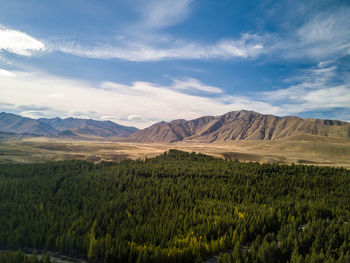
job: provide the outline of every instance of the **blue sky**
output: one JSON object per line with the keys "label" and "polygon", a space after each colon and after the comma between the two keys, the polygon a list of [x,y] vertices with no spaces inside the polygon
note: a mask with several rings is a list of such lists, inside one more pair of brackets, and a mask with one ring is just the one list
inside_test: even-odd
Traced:
{"label": "blue sky", "polygon": [[10,1],[0,0],[0,110],[34,118],[45,117],[72,117],[112,120],[118,123],[142,128],[161,120],[190,119],[206,115],[218,115],[230,111],[244,109],[281,116],[292,115],[304,117],[337,119],[350,121],[350,1],[288,1],[174,0],[94,1],[82,0],[70,1],[64,0]]}

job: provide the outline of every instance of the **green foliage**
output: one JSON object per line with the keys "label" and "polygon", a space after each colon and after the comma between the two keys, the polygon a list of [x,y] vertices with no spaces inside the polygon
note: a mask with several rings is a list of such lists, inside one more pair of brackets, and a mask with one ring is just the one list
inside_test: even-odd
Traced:
{"label": "green foliage", "polygon": [[82,161],[70,161],[35,164],[0,164],[0,249],[15,250],[25,248],[56,251],[74,256],[85,256],[92,262],[199,262],[208,257],[220,253],[219,262],[350,262],[350,173],[347,169],[294,165],[290,166],[273,164],[243,163],[218,159],[209,156],[172,150],[153,159],[95,164]]}

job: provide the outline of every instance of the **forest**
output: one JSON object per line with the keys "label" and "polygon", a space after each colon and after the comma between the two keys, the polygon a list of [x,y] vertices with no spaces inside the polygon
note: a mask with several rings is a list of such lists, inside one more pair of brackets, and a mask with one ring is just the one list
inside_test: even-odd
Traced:
{"label": "forest", "polygon": [[[350,171],[346,169],[314,166],[249,163],[219,159],[207,155],[170,150],[159,156],[142,160],[127,160],[116,163],[110,162],[93,163],[80,160],[25,164],[0,164],[0,250],[18,251],[28,248],[40,251],[55,251],[68,255],[86,258],[90,262],[202,262],[216,255],[218,262],[251,262],[268,263],[281,262],[298,263],[335,262],[350,263]],[[21,252],[6,252],[8,257],[14,257]],[[23,261],[7,261],[12,262],[31,262],[25,255]],[[0,253],[0,258],[6,253]]]}
{"label": "forest", "polygon": [[49,254],[47,254],[39,259],[35,251],[30,255],[25,254],[21,251],[3,251],[5,252],[0,252],[0,262],[3,263],[49,263],[51,262]]}

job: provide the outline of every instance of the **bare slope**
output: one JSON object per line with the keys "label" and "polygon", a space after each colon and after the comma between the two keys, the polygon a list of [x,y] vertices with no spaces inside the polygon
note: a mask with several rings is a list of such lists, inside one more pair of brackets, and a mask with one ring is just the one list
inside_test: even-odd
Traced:
{"label": "bare slope", "polygon": [[241,140],[210,143],[202,143],[190,141],[183,141],[175,143],[139,143],[129,142],[91,141],[73,139],[51,138],[40,137],[32,138],[26,138],[7,140],[2,140],[0,135],[0,162],[38,162],[59,160],[82,159],[96,162],[103,161],[117,161],[127,159],[134,159],[150,157],[158,155],[169,149],[177,149],[185,151],[203,153],[232,160],[285,163],[301,163],[305,164],[334,166],[350,168],[350,140],[346,139],[322,136],[308,135],[298,135],[276,140]]}
{"label": "bare slope", "polygon": [[188,121],[184,120],[177,120],[170,122],[160,122],[150,127],[132,134],[128,139],[141,142],[161,142],[165,143],[181,141],[219,142],[233,140],[274,140],[296,135],[313,135],[344,138],[350,138],[350,123],[333,120],[305,119],[293,116],[279,117],[271,115],[266,115],[250,111],[233,111],[220,116],[208,116]]}

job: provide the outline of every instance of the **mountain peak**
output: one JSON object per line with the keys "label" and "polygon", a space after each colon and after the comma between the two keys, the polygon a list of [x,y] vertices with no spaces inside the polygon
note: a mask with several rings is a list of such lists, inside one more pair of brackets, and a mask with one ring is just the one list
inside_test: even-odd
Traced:
{"label": "mountain peak", "polygon": [[350,138],[350,123],[328,120],[308,119],[292,116],[281,117],[263,114],[257,112],[244,110],[232,111],[222,115],[216,116],[206,116],[187,121],[182,119],[173,121],[169,123],[159,123],[143,130],[138,131],[130,136],[131,140],[150,142],[162,142],[166,143],[180,141],[216,142],[220,142],[232,140],[273,140],[295,135],[300,135],[307,134],[334,137]]}

